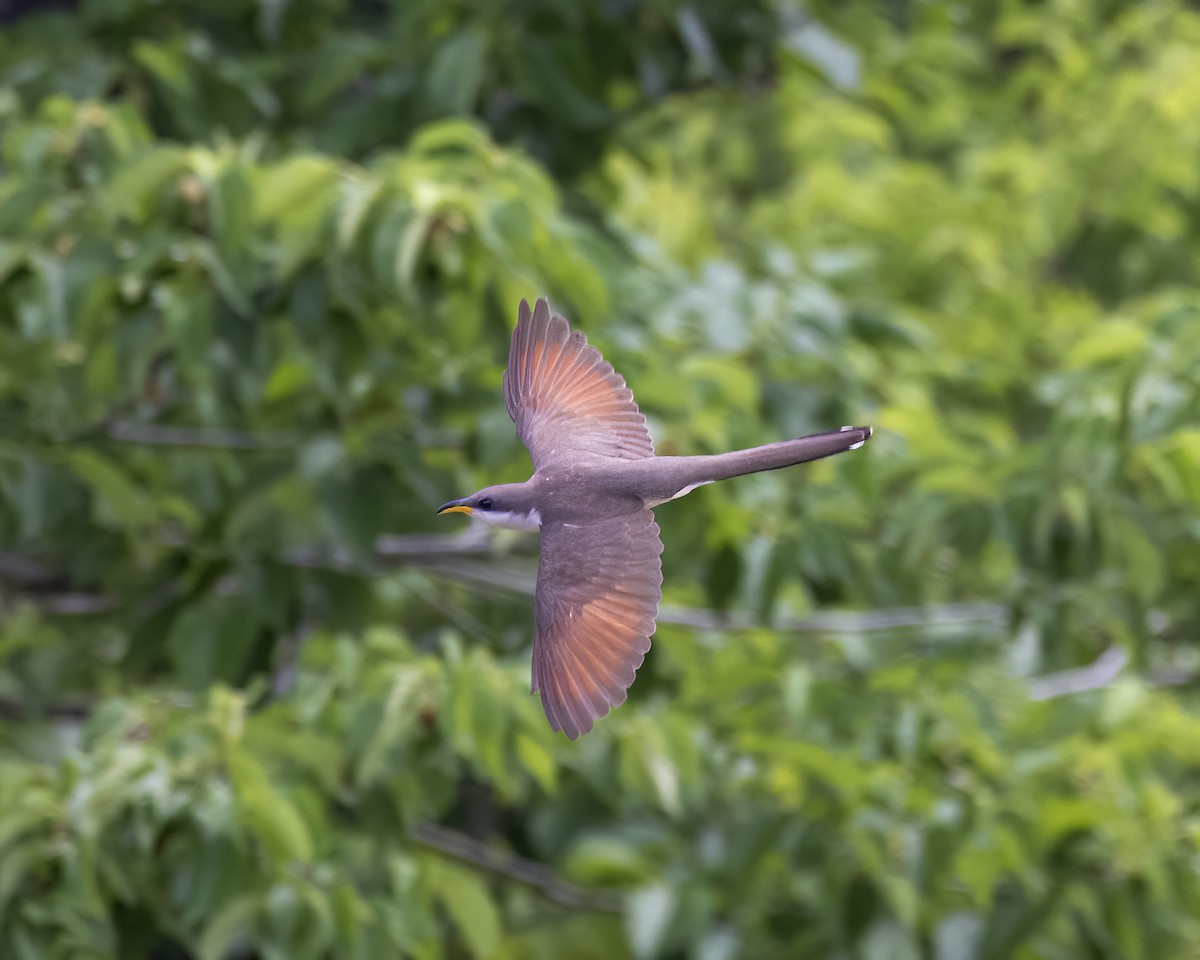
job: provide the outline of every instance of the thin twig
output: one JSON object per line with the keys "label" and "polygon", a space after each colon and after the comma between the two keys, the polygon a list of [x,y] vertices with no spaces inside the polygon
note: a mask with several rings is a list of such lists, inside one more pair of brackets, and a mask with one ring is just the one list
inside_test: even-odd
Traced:
{"label": "thin twig", "polygon": [[[536,580],[531,570],[470,559],[492,556],[491,540],[473,528],[463,534],[384,536],[376,540],[374,557],[365,565],[344,547],[309,546],[292,550],[283,559],[288,565],[370,576],[397,566],[416,567],[443,579],[533,596]],[[861,612],[827,611],[803,617],[781,616],[766,624],[748,612],[665,606],[659,609],[658,622],[701,630],[749,630],[765,627],[791,633],[855,633],[908,628],[958,627],[979,624],[1002,625],[1010,616],[1005,604],[979,602],[917,607],[903,607]],[[117,607],[116,600],[98,594],[45,592],[33,599],[50,612],[67,615],[99,613]],[[0,553],[0,579],[22,586],[63,581],[41,567],[12,553]],[[222,588],[226,593],[238,590],[236,581],[228,577]]]}
{"label": "thin twig", "polygon": [[43,703],[28,702],[0,695],[0,717],[18,721],[25,721],[39,718],[77,722],[82,722],[92,714],[93,705],[84,701],[59,701]]}
{"label": "thin twig", "polygon": [[244,450],[275,450],[295,447],[299,441],[299,435],[289,431],[254,433],[221,428],[189,427],[116,420],[106,424],[105,432],[109,438],[124,443],[147,445],[176,446]]}
{"label": "thin twig", "polygon": [[116,609],[119,605],[116,598],[107,595],[76,591],[47,593],[36,598],[37,605],[47,613],[64,616],[84,616],[100,614]]}
{"label": "thin twig", "polygon": [[64,578],[41,562],[35,559],[11,550],[0,550],[0,580],[29,589],[45,589],[64,583]]}
{"label": "thin twig", "polygon": [[416,824],[410,831],[410,838],[415,842],[483,869],[500,874],[538,889],[547,898],[568,907],[599,912],[622,912],[624,901],[622,895],[612,890],[587,890],[565,880],[543,864],[512,854],[462,833],[424,820]]}
{"label": "thin twig", "polygon": [[43,609],[53,614],[72,616],[94,614],[112,609],[117,605],[114,599],[105,595],[87,592],[65,591],[61,589],[68,582],[66,578],[40,561],[9,550],[0,550],[0,581],[33,600]]}
{"label": "thin twig", "polygon": [[1101,653],[1094,662],[1084,667],[1065,670],[1033,678],[1029,680],[1030,698],[1034,700],[1044,700],[1108,687],[1117,677],[1129,661],[1128,654],[1121,648],[1111,645]]}
{"label": "thin twig", "polygon": [[[672,606],[660,606],[657,622],[702,630],[749,630],[765,627],[791,633],[856,633],[911,627],[937,627],[1007,623],[1009,610],[1002,603],[976,602],[920,607],[902,607],[863,612],[827,611],[803,617],[781,616],[764,625],[754,614],[743,611],[722,612],[709,609]],[[436,576],[478,585],[495,587],[531,596],[535,593],[535,577],[531,574],[483,563],[428,557],[414,564]]]}
{"label": "thin twig", "polygon": [[271,697],[276,699],[285,697],[294,691],[299,675],[299,666],[302,649],[315,630],[314,623],[305,616],[295,628],[283,634],[276,640],[275,651],[276,660],[271,681]]}
{"label": "thin twig", "polygon": [[481,525],[472,525],[461,533],[430,535],[386,535],[378,537],[375,542],[375,553],[381,559],[422,558],[432,556],[484,555],[492,553],[491,539]]}

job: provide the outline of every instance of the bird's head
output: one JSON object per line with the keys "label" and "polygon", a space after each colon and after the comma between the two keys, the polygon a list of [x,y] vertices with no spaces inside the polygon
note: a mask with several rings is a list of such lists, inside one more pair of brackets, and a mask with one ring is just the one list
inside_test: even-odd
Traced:
{"label": "bird's head", "polygon": [[491,525],[526,530],[538,530],[541,525],[541,516],[534,502],[533,496],[526,483],[517,483],[486,487],[465,498],[448,501],[438,509],[437,514],[463,513]]}

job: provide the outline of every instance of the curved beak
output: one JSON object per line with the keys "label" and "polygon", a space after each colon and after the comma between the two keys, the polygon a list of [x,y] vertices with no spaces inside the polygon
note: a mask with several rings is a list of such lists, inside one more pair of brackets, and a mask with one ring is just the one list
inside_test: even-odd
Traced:
{"label": "curved beak", "polygon": [[437,510],[436,515],[441,515],[447,513],[463,513],[469,515],[473,513],[474,508],[467,504],[465,500],[452,500],[444,504]]}

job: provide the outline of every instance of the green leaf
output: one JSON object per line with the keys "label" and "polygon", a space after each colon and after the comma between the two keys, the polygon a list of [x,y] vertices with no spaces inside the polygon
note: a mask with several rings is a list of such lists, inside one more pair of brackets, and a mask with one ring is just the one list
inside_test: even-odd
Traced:
{"label": "green leaf", "polygon": [[157,518],[154,501],[113,462],[92,450],[78,449],[64,455],[65,464],[89,486],[96,499],[97,520],[102,524],[120,529],[125,527],[131,531],[142,530],[154,524]]}
{"label": "green leaf", "polygon": [[439,46],[433,57],[431,65],[424,79],[427,109],[436,114],[462,114],[468,112],[478,95],[482,79],[488,39],[482,29],[468,28],[456,32]]}
{"label": "green leaf", "polygon": [[1144,330],[1133,322],[1114,320],[1100,325],[1072,347],[1067,359],[1069,366],[1080,368],[1112,362],[1137,360],[1147,348],[1148,339]]}
{"label": "green leaf", "polygon": [[230,953],[233,947],[241,942],[253,930],[260,908],[258,895],[248,894],[233,899],[223,906],[206,925],[198,946],[198,960],[224,960]]}
{"label": "green leaf", "polygon": [[468,869],[442,862],[431,862],[430,867],[432,885],[440,901],[464,939],[472,955],[480,960],[492,956],[499,944],[502,931],[499,913],[485,883]]}
{"label": "green leaf", "polygon": [[122,167],[107,186],[107,204],[115,215],[142,221],[149,219],[160,207],[171,185],[189,169],[187,152],[182,148],[171,146],[155,146],[139,155]]}
{"label": "green leaf", "polygon": [[244,750],[232,748],[228,760],[230,775],[234,785],[239,807],[249,829],[259,840],[269,855],[279,861],[309,861],[313,854],[313,845],[307,826],[297,810],[287,798],[272,786],[263,767]]}
{"label": "green leaf", "polygon": [[516,739],[516,753],[522,769],[532,775],[542,790],[552,794],[558,786],[557,767],[552,753],[539,741],[524,733],[519,733]]}

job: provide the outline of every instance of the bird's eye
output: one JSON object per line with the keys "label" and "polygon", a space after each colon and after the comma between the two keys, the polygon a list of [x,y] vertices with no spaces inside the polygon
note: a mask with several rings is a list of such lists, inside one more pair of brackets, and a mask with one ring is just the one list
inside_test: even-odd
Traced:
{"label": "bird's eye", "polygon": [[478,503],[478,508],[482,510],[491,510],[493,506],[493,499],[490,497],[483,497]]}

